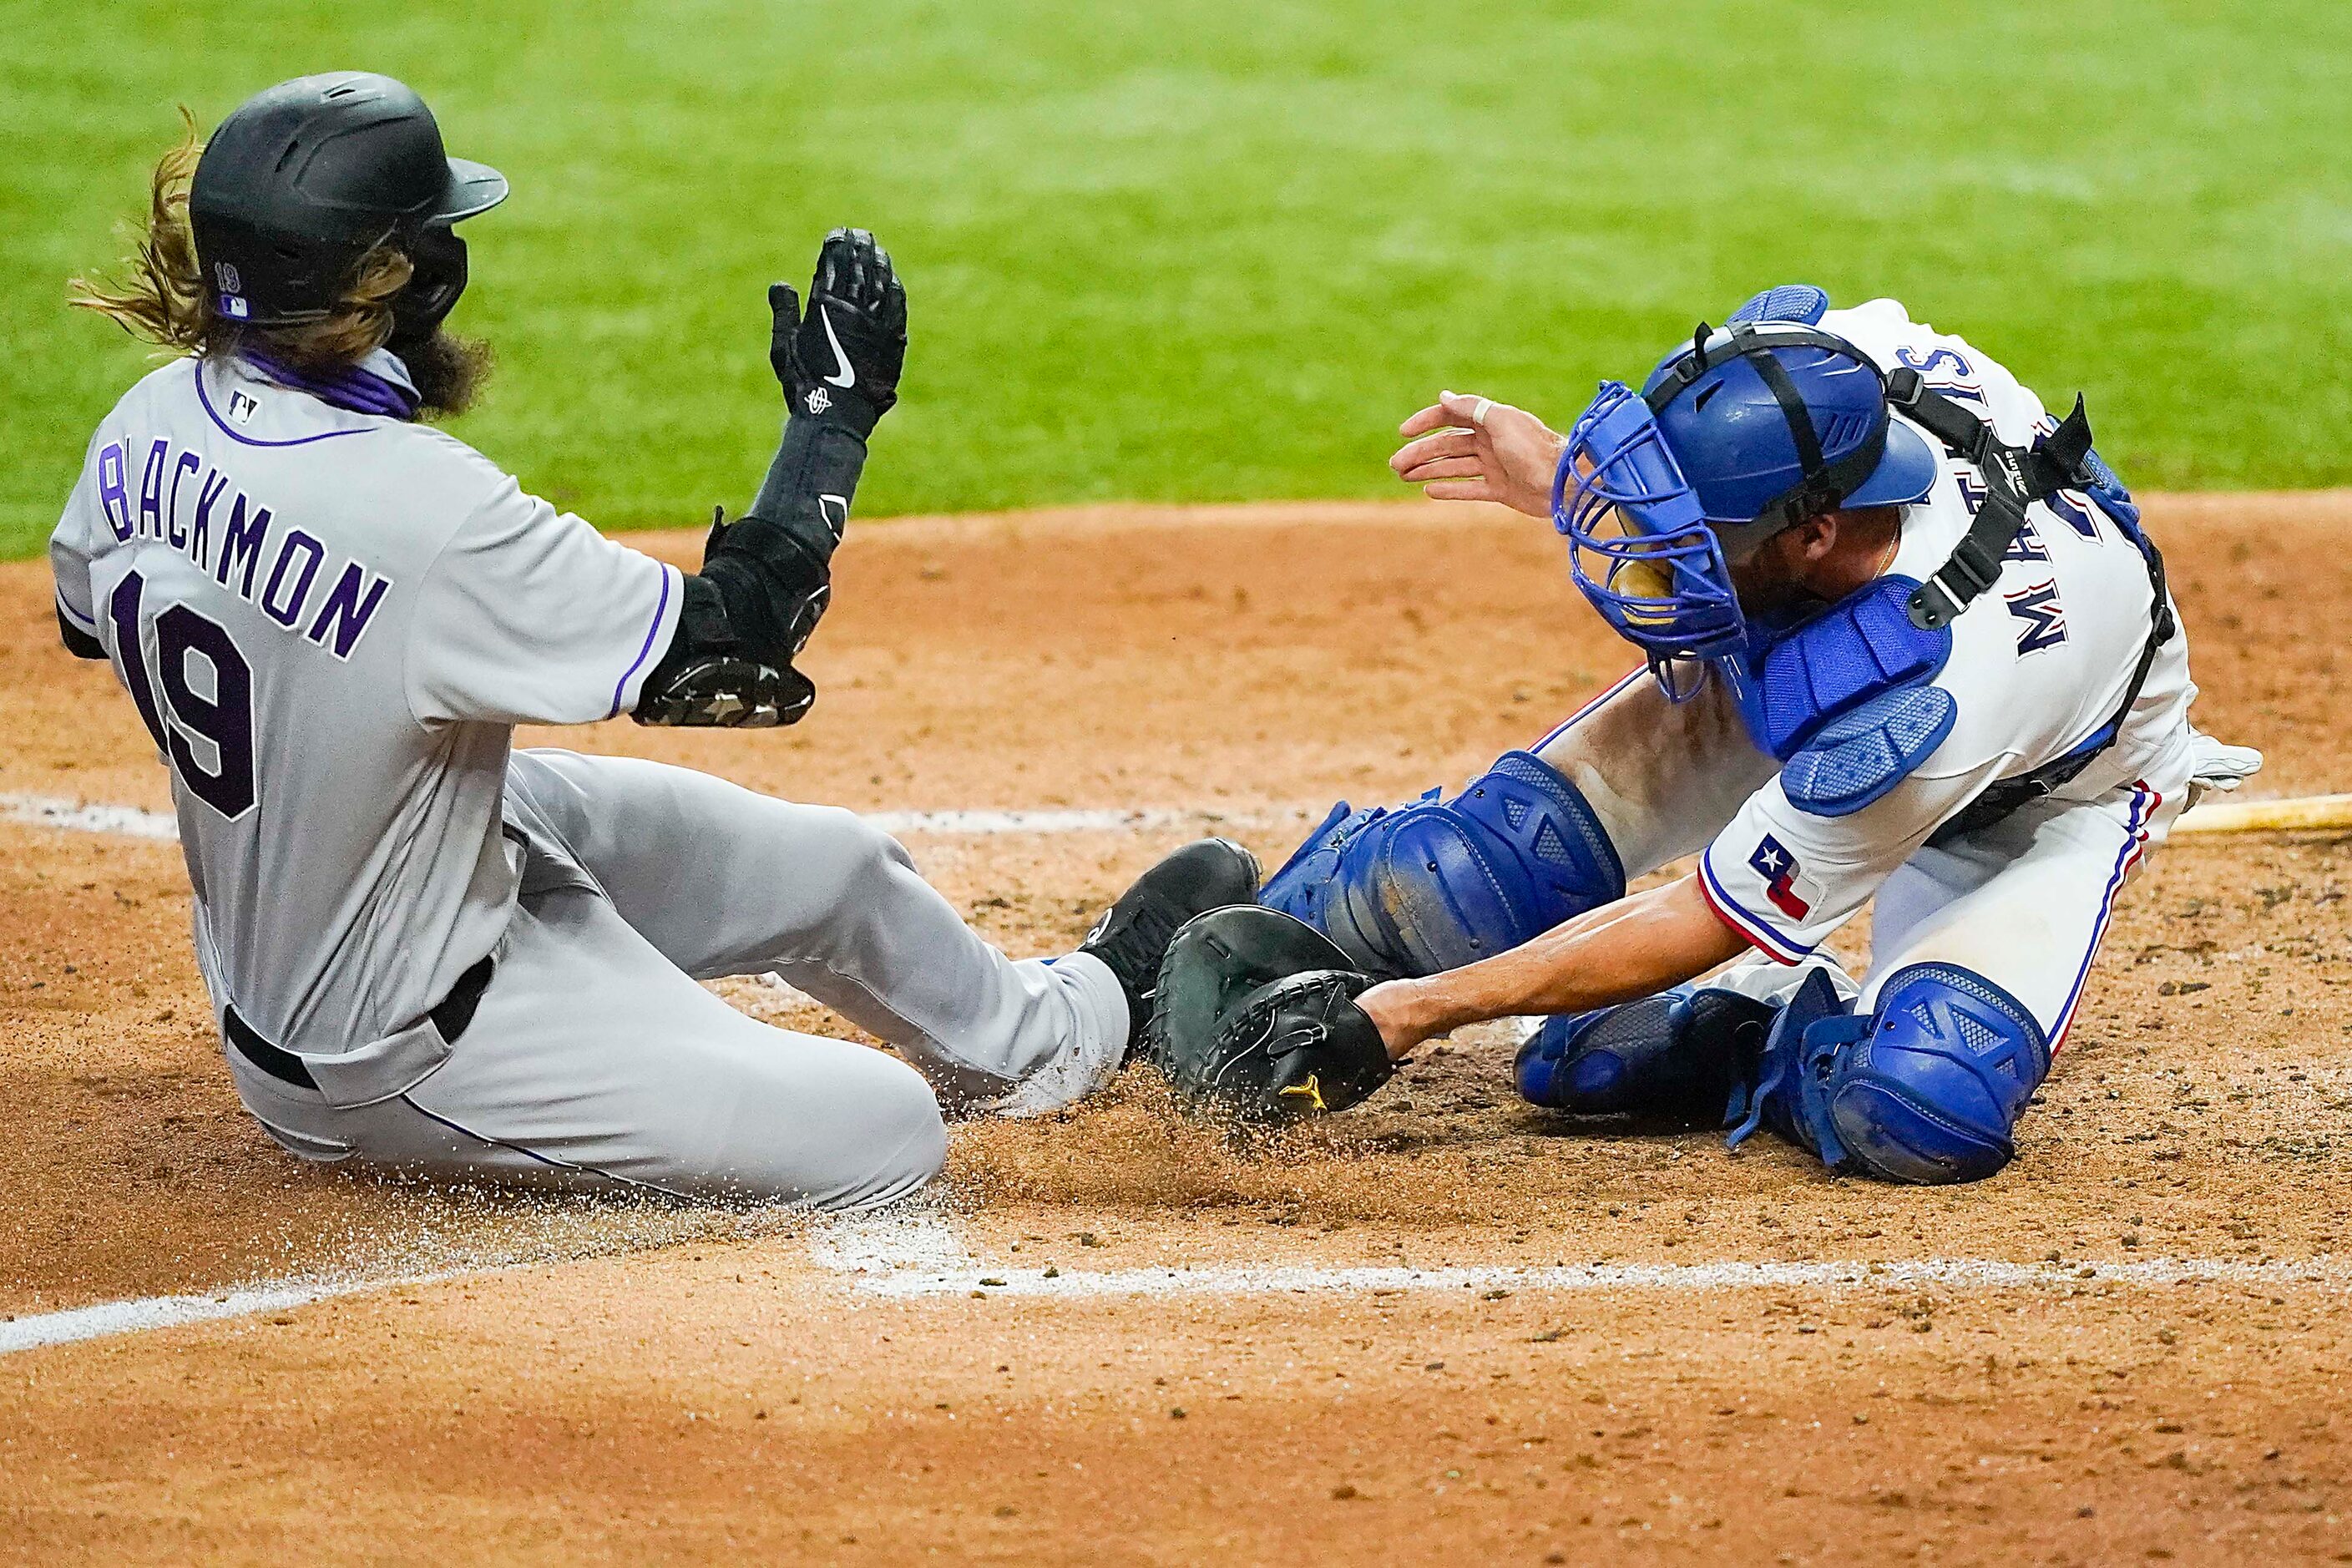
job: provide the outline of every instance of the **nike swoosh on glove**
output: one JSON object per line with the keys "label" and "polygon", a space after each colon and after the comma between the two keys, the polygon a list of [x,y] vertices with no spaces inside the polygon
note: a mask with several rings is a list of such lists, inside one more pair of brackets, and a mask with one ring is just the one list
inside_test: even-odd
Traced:
{"label": "nike swoosh on glove", "polygon": [[825,238],[811,284],[808,312],[803,315],[797,292],[789,285],[776,282],[768,289],[772,316],[771,363],[797,416],[842,418],[864,433],[897,402],[908,341],[906,295],[889,256],[865,229],[838,228]]}

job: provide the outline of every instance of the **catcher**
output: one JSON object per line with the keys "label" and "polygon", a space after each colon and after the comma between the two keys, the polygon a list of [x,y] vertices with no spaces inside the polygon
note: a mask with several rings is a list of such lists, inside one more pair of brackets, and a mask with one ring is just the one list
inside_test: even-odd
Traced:
{"label": "catcher", "polygon": [[[1539,1016],[1517,1060],[1517,1087],[1538,1107],[1722,1121],[1735,1145],[1763,1126],[1842,1172],[1912,1184],[1976,1181],[2012,1158],[2015,1127],[2063,1041],[2119,889],[2202,789],[2235,787],[2262,760],[2196,731],[2186,645],[2158,552],[2125,488],[2094,453],[2082,404],[2059,421],[1999,363],[1884,300],[1837,311],[1817,288],[1772,289],[1665,356],[1640,390],[1608,382],[1563,438],[1525,411],[1455,394],[1412,416],[1391,467],[1436,499],[1496,500],[1555,521],[1582,594],[1647,662],[1528,752],[1509,752],[1457,795],[1382,810],[1339,808],[1264,888],[1260,907],[1205,914],[1179,934],[1160,980],[1159,1047],[1180,1086],[1263,1119],[1340,1109],[1371,1093],[1418,1043],[1479,1020]],[[1874,961],[1856,980],[1817,949],[1874,899]],[[1695,869],[1630,897],[1627,881],[1696,853]]]}

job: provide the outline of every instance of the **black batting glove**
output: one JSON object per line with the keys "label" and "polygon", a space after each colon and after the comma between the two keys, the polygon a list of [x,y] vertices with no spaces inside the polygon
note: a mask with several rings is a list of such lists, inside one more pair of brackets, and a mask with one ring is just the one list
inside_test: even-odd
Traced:
{"label": "black batting glove", "polygon": [[897,401],[908,340],[906,296],[890,258],[866,229],[832,230],[824,243],[810,290],[810,310],[803,317],[797,293],[789,284],[773,283],[768,291],[773,317],[770,361],[795,415],[843,423],[863,437]]}

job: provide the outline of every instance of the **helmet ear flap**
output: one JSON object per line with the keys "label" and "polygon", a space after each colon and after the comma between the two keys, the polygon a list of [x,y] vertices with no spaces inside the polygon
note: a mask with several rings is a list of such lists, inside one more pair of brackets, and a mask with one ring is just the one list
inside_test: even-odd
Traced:
{"label": "helmet ear flap", "polygon": [[393,301],[394,327],[390,342],[395,348],[430,337],[453,309],[467,286],[468,276],[467,244],[450,227],[439,226],[424,228],[405,247],[413,269],[411,279]]}

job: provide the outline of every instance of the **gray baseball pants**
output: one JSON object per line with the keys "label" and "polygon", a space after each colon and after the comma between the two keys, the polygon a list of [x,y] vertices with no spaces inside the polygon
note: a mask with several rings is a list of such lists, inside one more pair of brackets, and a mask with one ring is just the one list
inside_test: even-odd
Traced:
{"label": "gray baseball pants", "polygon": [[[1014,963],[983,941],[916,871],[901,846],[850,812],[778,801],[692,771],[641,761],[541,751],[516,752],[508,773],[508,824],[522,843],[522,892],[476,1015],[441,1063],[417,1082],[368,1104],[337,1104],[226,1053],[241,1100],[279,1143],[303,1156],[558,1187],[649,1188],[681,1194],[728,1194],[836,1208],[877,1205],[919,1188],[940,1171],[947,1144],[940,1106],[1037,1112],[1074,1101],[1115,1072],[1128,1037],[1127,1004],[1114,975],[1091,954]],[[897,1047],[906,1060],[852,1043],[779,1029],[747,1017],[696,982],[771,970]]]}

